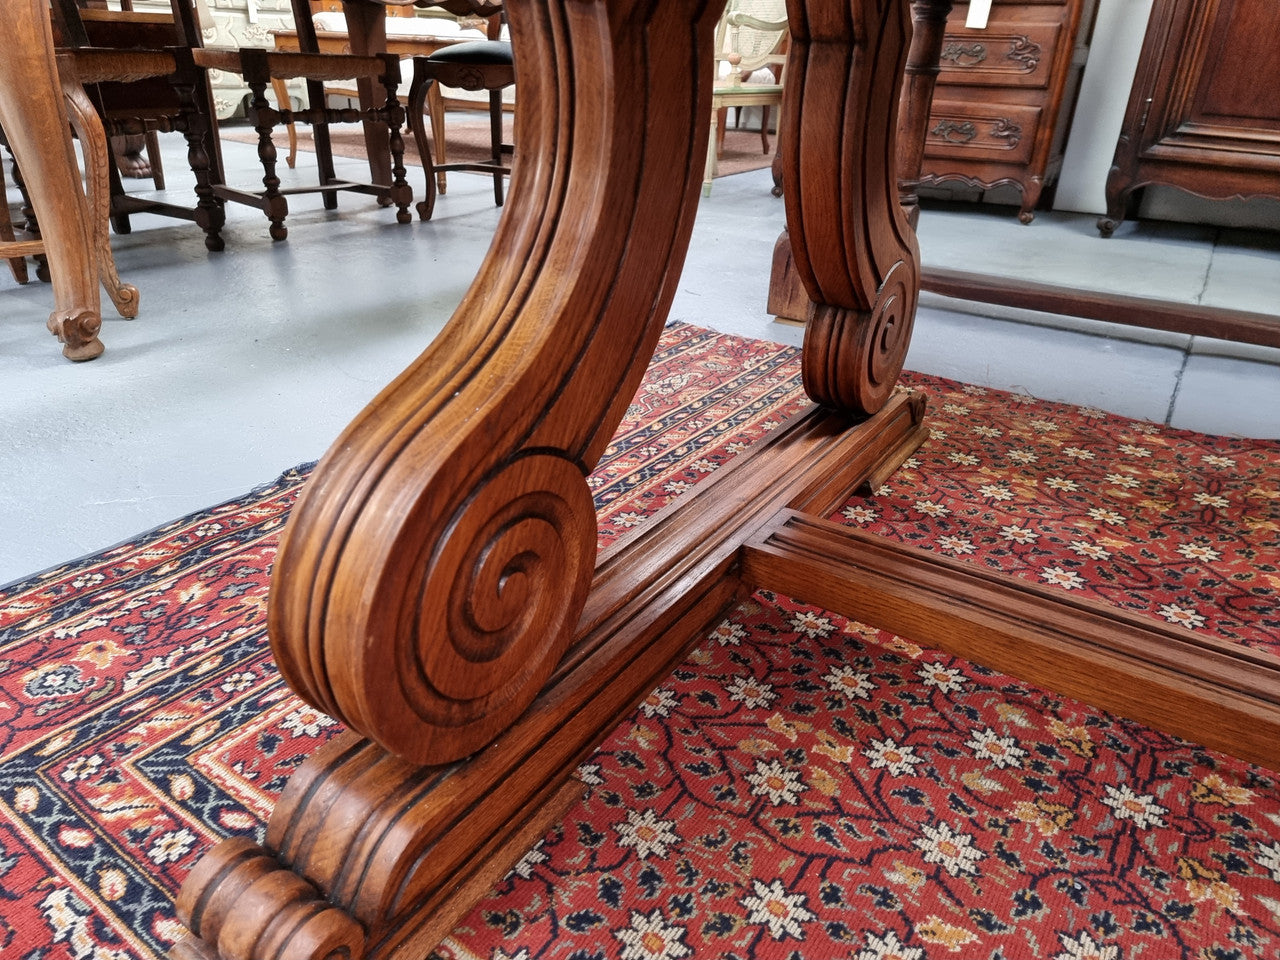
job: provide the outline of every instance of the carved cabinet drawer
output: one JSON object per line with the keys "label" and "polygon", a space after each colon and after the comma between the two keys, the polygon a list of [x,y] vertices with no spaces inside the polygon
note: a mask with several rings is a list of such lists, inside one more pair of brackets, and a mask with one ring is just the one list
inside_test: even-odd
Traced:
{"label": "carved cabinet drawer", "polygon": [[938,75],[927,131],[920,184],[926,188],[952,181],[985,191],[996,187],[1015,186],[1021,193],[1019,216],[1025,224],[1031,222],[1044,190],[1057,180],[1098,0],[994,0],[985,27],[967,28],[968,4],[956,4],[948,17]]}
{"label": "carved cabinet drawer", "polygon": [[951,101],[939,101],[935,98],[925,142],[925,157],[954,157],[975,160],[988,160],[1016,164],[1027,164],[1031,158],[1042,113],[1039,106],[1004,104],[982,104]]}
{"label": "carved cabinet drawer", "polygon": [[1048,87],[1051,79],[1051,52],[1058,49],[1062,23],[1006,23],[994,23],[985,30],[948,29],[941,55],[939,83],[1008,86],[1043,89]]}

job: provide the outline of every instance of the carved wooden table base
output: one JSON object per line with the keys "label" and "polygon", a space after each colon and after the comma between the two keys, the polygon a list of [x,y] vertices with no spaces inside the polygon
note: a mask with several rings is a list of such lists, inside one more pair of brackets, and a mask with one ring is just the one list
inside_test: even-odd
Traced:
{"label": "carved wooden table base", "polygon": [[229,840],[207,855],[184,886],[178,905],[192,932],[175,957],[418,957],[553,822],[577,793],[571,774],[597,743],[659,682],[741,590],[740,547],[781,509],[831,510],[858,486],[883,480],[924,438],[922,398],[892,391],[910,336],[918,262],[915,240],[886,174],[895,168],[893,127],[909,25],[902,0],[810,0],[792,3],[794,97],[787,177],[805,186],[787,204],[820,318],[805,352],[805,382],[828,409],[813,408],[596,560],[596,516],[586,482],[641,380],[665,319],[690,236],[709,129],[712,37],[721,4],[694,0],[513,0],[508,6],[525,108],[516,114],[522,157],[491,252],[453,320],[425,353],[353,422],[319,466],[291,518],[273,576],[269,627],[277,663],[295,691],[353,731],[311,759],[292,779],[270,821],[265,849]]}

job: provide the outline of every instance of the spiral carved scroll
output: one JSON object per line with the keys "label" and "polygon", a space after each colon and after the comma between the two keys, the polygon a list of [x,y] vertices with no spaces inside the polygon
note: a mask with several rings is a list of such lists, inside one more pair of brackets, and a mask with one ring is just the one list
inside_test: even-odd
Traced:
{"label": "spiral carved scroll", "polygon": [[285,679],[302,697],[392,753],[416,764],[443,764],[468,756],[492,741],[533,701],[570,644],[594,570],[596,521],[586,477],[603,451],[643,374],[675,289],[695,210],[700,166],[696,147],[707,130],[712,72],[688,67],[709,51],[719,4],[700,0],[608,0],[556,3],[512,0],[506,5],[521,71],[521,100],[535,106],[515,113],[521,156],[491,251],[455,316],[435,342],[350,425],[318,467],[292,516],[273,575],[270,614],[272,648]]}
{"label": "spiral carved scroll", "polygon": [[540,690],[563,651],[563,643],[548,642],[569,635],[590,583],[596,535],[592,500],[579,468],[567,460],[545,454],[517,458],[486,479],[445,523],[455,534],[423,556],[408,577],[412,614],[384,644],[368,646],[359,665],[367,709],[357,722],[363,727],[385,731],[379,742],[399,756],[413,756],[417,734],[398,722],[409,710],[431,728],[455,732],[458,739],[487,741],[502,730],[500,706],[519,701],[527,690]]}
{"label": "spiral carved scroll", "polygon": [[809,317],[802,370],[803,383],[810,396],[824,398],[828,403],[841,409],[866,412],[881,409],[887,401],[901,372],[910,340],[918,296],[917,274],[908,260],[893,266],[880,288],[871,311],[852,311],[823,304],[815,304]]}

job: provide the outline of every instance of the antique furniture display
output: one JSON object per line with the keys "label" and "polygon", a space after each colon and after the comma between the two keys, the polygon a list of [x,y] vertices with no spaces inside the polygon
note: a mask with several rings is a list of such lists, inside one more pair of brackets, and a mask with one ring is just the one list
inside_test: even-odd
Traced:
{"label": "antique furniture display", "polygon": [[[405,115],[396,93],[400,82],[399,59],[390,53],[370,55],[278,52],[248,47],[237,51],[198,48],[193,52],[196,64],[204,68],[239,73],[252,91],[248,114],[259,136],[258,155],[264,170],[263,191],[244,191],[221,184],[215,188],[219,197],[252,205],[262,210],[271,224],[269,232],[275,242],[286,239],[287,196],[320,191],[326,208],[336,207],[336,193],[343,191],[374,195],[396,207],[397,222],[406,223],[412,218],[408,211],[412,198],[403,162],[404,145],[401,130]],[[371,183],[358,183],[337,178],[330,156],[320,164],[319,185],[281,189],[276,170],[277,152],[271,136],[274,126],[302,121],[327,132],[328,124],[362,122],[379,124],[386,138],[385,150],[391,157],[389,178]],[[353,77],[377,80],[383,90],[381,105],[363,109],[331,109],[324,104],[323,84]],[[265,95],[271,82],[305,78],[316,96],[307,108],[273,107]]]}
{"label": "antique furniture display", "polygon": [[[492,17],[502,12],[502,0],[341,0],[349,50],[352,55],[371,56],[386,53],[388,48],[387,23],[387,8],[415,6],[434,8],[458,16]],[[387,148],[388,134],[387,125],[378,119],[364,119],[366,149],[369,159],[371,183],[390,184],[393,175],[391,158]],[[293,0],[298,46],[303,53],[320,53],[320,46],[309,0]],[[373,81],[368,77],[356,77],[361,110],[376,109],[383,101],[376,96]],[[328,157],[328,175],[332,177],[332,165],[327,133],[324,127],[316,127],[315,145],[323,176]],[[310,104],[324,104],[323,83],[309,82],[307,97]]]}
{"label": "antique furniture display", "polygon": [[[490,36],[487,40],[467,41],[445,46],[428,55],[415,57],[413,61],[414,74],[409,97],[409,120],[424,169],[427,195],[416,207],[422,220],[428,220],[432,216],[437,190],[444,192],[446,172],[456,171],[492,173],[495,205],[502,206],[504,198],[504,178],[510,175],[511,166],[505,157],[515,148],[503,142],[503,110],[502,91],[516,83],[515,66],[511,42],[497,38],[501,19],[496,17],[491,20]],[[433,92],[432,133],[436,141],[436,156],[445,157],[443,99],[439,91],[440,86],[487,92],[489,100],[490,156],[478,161],[435,162],[429,146],[422,117]]]}
{"label": "antique furniture display", "polygon": [[995,0],[986,26],[978,30],[965,27],[970,5],[956,4],[948,20],[924,150],[920,181],[925,187],[952,181],[983,189],[1008,184],[1021,190],[1020,221],[1030,223],[1046,189],[1054,185],[1059,173],[1098,0]]}
{"label": "antique furniture display", "polygon": [[[106,285],[123,316],[136,316],[138,301],[137,289],[119,282],[109,246],[101,241],[107,230],[106,217],[91,217],[71,137],[71,121],[75,122],[82,140],[94,150],[106,151],[106,136],[93,112],[69,111],[55,59],[48,4],[42,0],[17,0],[6,7],[6,35],[0,43],[0,122],[17,165],[23,169],[25,191],[39,220],[41,239],[0,244],[0,256],[43,254],[47,257],[55,305],[46,325],[63,345],[63,355],[72,360],[89,360],[101,354],[104,346],[98,336],[101,324],[100,280]],[[108,161],[101,155],[99,165]]]}
{"label": "antique furniture display", "polygon": [[130,215],[142,212],[194,221],[205,233],[206,248],[217,251],[224,247],[220,233],[225,220],[221,199],[215,195],[214,186],[223,182],[220,150],[213,133],[215,129],[207,77],[193,64],[189,38],[198,34],[193,8],[187,3],[177,3],[170,14],[80,7],[74,0],[58,0],[53,6],[56,42],[67,71],[74,71],[88,98],[86,102],[97,111],[110,136],[154,136],[156,132],[180,131],[187,140],[189,164],[195,179],[196,205],[190,206],[125,193],[115,158],[108,165],[111,223],[118,234],[130,232]]}
{"label": "antique furniture display", "polygon": [[[782,105],[782,78],[786,57],[782,50],[787,34],[787,12],[785,0],[729,0],[717,29],[715,52],[716,82],[713,92],[712,130],[703,185],[703,196],[710,196],[723,143],[728,110],[756,106],[762,107],[761,131],[764,153],[769,151],[768,131],[770,107]],[[766,76],[758,79],[758,71]]]}
{"label": "antique furniture display", "polygon": [[1124,219],[1132,192],[1149,185],[1168,185],[1211,199],[1264,197],[1280,198],[1280,59],[1276,55],[1277,36],[1280,31],[1280,10],[1272,0],[1154,0],[1114,160],[1106,185],[1107,214],[1098,221],[1099,232],[1107,238]]}
{"label": "antique furniture display", "polygon": [[698,0],[511,0],[508,6],[522,89],[540,108],[516,112],[522,160],[488,257],[445,331],[350,424],[316,469],[290,518],[273,571],[268,620],[274,659],[295,692],[348,728],[295,772],[270,819],[263,846],[242,838],[221,842],[192,870],[177,900],[189,933],[174,958],[378,958],[422,956],[555,820],[580,791],[575,766],[652,689],[744,588],[777,589],[1266,764],[1280,765],[1280,664],[1275,659],[860,533],[826,519],[862,485],[879,486],[927,436],[923,397],[894,388],[910,338],[919,281],[919,250],[898,190],[897,112],[912,21],[905,0],[795,0],[781,151],[794,266],[812,304],[801,369],[813,405],[597,556],[596,517],[586,477],[605,449],[647,365],[677,286],[701,187],[712,87],[710,61],[719,5]]}
{"label": "antique furniture display", "polygon": [[[442,17],[420,18],[398,14],[405,8],[386,7],[387,15],[385,52],[394,54],[402,60],[429,55],[447,45],[469,39],[484,39],[484,32],[464,27],[455,19]],[[325,10],[312,15],[318,51],[324,53],[350,53],[350,42],[343,13]],[[427,107],[432,119],[433,131],[444,131],[444,103],[438,87],[434,86],[427,93]],[[301,48],[297,29],[272,31],[274,49],[298,52]],[[326,86],[326,95],[359,99],[359,90],[351,86]],[[288,124],[289,150],[286,160],[289,167],[295,166],[297,143],[295,124]],[[409,95],[408,82],[412,74],[412,68],[401,64],[401,99],[407,103]],[[286,103],[290,96],[284,80],[273,80],[273,87],[278,103]],[[447,162],[444,137],[436,135],[434,160],[441,164]]]}

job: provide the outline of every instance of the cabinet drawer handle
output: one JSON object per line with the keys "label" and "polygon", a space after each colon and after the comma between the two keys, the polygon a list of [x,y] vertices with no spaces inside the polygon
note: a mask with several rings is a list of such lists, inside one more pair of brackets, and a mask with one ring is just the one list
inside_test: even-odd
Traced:
{"label": "cabinet drawer handle", "polygon": [[1005,117],[995,123],[990,134],[993,139],[1006,140],[1008,149],[1013,149],[1019,144],[1022,136],[1022,127]]}
{"label": "cabinet drawer handle", "polygon": [[940,120],[930,132],[931,135],[950,143],[967,143],[976,138],[978,134],[975,125],[970,121],[961,122],[950,120]]}
{"label": "cabinet drawer handle", "polygon": [[987,49],[985,44],[978,42],[966,44],[953,40],[945,45],[940,55],[940,60],[949,61],[959,67],[971,67],[980,64],[987,59]]}

